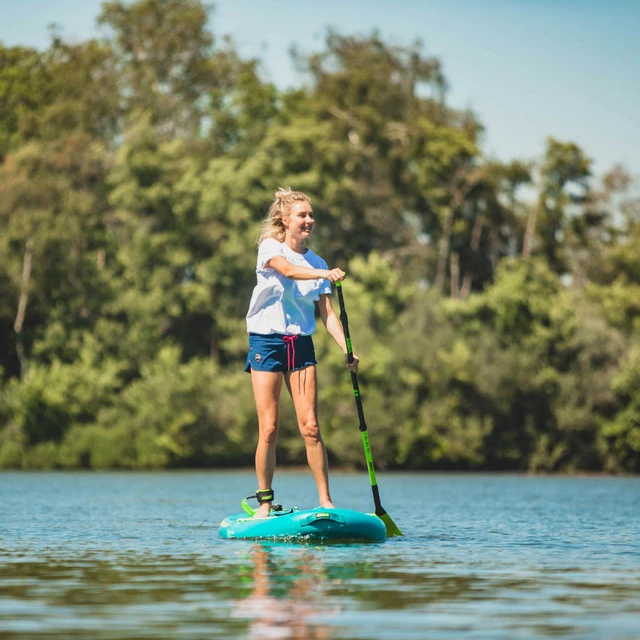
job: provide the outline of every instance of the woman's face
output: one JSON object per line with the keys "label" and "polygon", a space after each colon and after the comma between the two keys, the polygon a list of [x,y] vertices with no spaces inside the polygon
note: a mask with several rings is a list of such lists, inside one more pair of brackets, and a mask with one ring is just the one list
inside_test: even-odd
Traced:
{"label": "woman's face", "polygon": [[315,224],[314,215],[310,202],[296,202],[291,206],[289,215],[282,219],[287,235],[296,240],[304,240],[310,236]]}

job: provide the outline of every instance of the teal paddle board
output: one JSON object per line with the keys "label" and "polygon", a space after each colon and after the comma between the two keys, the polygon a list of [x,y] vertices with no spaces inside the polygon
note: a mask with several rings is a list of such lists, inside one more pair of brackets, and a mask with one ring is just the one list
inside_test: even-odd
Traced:
{"label": "teal paddle board", "polygon": [[219,526],[219,536],[228,539],[261,539],[285,541],[308,541],[379,542],[386,540],[387,534],[385,523],[377,516],[347,509],[326,509],[319,507],[311,510],[287,509],[280,511],[272,511],[268,517],[257,518],[245,513],[232,515],[224,519]]}

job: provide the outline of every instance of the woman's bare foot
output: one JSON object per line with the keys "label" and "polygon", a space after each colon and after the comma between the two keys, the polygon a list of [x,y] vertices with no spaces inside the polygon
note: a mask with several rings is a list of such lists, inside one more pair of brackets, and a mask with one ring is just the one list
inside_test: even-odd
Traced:
{"label": "woman's bare foot", "polygon": [[258,518],[265,518],[270,515],[271,503],[262,503],[259,507],[254,514],[253,517]]}
{"label": "woman's bare foot", "polygon": [[321,501],[320,504],[321,507],[327,509],[334,509],[336,508],[330,500],[327,501]]}

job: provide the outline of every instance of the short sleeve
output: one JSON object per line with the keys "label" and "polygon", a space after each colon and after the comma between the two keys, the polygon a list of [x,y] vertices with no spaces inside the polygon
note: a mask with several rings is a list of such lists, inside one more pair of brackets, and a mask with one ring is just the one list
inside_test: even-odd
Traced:
{"label": "short sleeve", "polygon": [[284,252],[282,246],[282,244],[273,238],[267,238],[260,243],[258,251],[257,266],[257,270],[263,270],[266,263],[274,257],[279,256],[284,256]]}
{"label": "short sleeve", "polygon": [[[322,279],[320,287],[318,291],[319,295],[327,294],[330,295],[332,294],[332,287],[331,282],[327,279]],[[328,270],[328,266],[326,262],[320,257],[320,264],[321,262],[320,268]]]}

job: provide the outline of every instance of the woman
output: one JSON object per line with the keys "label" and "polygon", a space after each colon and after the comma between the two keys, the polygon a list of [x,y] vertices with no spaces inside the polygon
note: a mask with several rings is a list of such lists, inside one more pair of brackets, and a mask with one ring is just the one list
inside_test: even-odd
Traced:
{"label": "woman", "polygon": [[276,444],[278,433],[278,403],[284,381],[293,400],[299,428],[304,440],[309,464],[317,484],[320,507],[334,508],[329,491],[327,454],[318,423],[316,362],[312,338],[316,325],[314,311],[317,303],[323,324],[344,352],[346,365],[351,371],[357,371],[358,359],[348,362],[345,338],[341,324],[331,305],[331,284],[343,280],[346,274],[339,268],[328,269],[326,262],[305,245],[313,230],[315,223],[310,200],[304,193],[279,188],[269,210],[258,242],[257,283],[252,296],[246,320],[250,346],[245,369],[250,372],[258,416],[259,436],[255,459],[258,488],[256,495],[260,506],[253,517],[268,517],[274,497],[272,482],[276,461]]}

